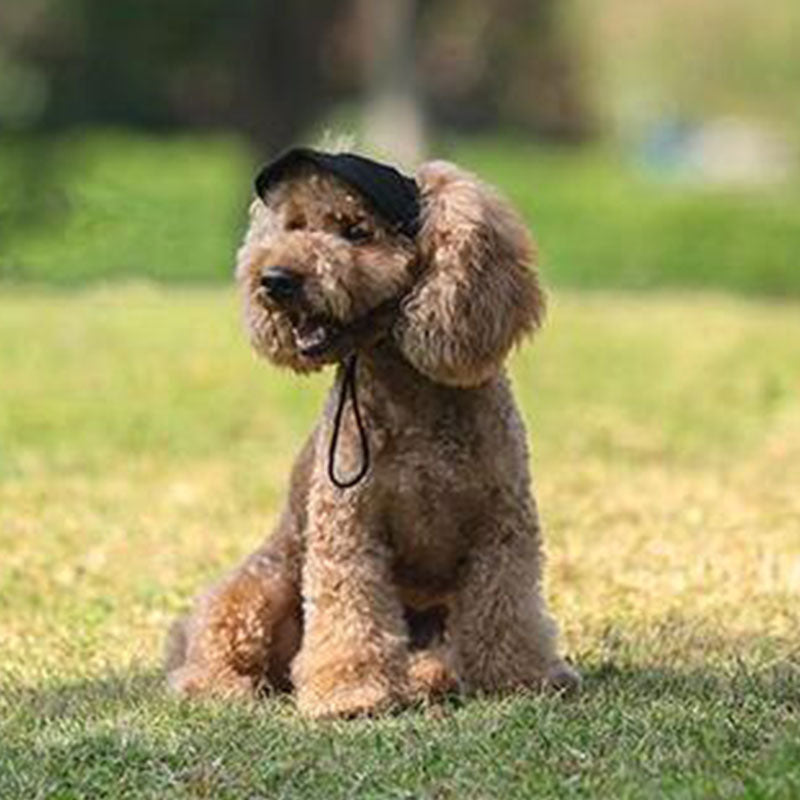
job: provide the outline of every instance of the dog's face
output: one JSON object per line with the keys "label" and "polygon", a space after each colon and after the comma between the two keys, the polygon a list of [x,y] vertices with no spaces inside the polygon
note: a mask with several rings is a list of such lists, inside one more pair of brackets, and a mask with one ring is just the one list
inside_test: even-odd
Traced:
{"label": "dog's face", "polygon": [[535,248],[520,218],[503,198],[476,177],[446,162],[429,162],[415,174],[420,198],[419,230],[414,240],[393,230],[358,192],[340,179],[309,164],[298,165],[251,205],[250,228],[238,255],[237,269],[251,341],[257,351],[275,363],[304,373],[338,361],[355,348],[363,349],[386,335],[406,361],[427,378],[440,383],[462,387],[479,385],[497,373],[513,345],[538,327],[544,312],[544,300],[535,269]]}
{"label": "dog's face", "polygon": [[248,329],[255,348],[276,363],[304,373],[341,359],[353,344],[354,323],[367,319],[371,313],[393,300],[398,300],[413,284],[419,261],[415,241],[392,230],[357,191],[335,176],[310,165],[300,165],[251,207],[251,229],[238,258],[237,277],[243,292]]}

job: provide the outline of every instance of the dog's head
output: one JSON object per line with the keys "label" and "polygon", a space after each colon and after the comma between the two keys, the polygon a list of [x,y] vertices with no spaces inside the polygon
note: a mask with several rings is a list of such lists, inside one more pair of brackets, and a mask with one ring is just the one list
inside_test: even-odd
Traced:
{"label": "dog's head", "polygon": [[482,383],[496,371],[512,346],[541,322],[543,299],[534,270],[534,250],[523,224],[504,200],[473,176],[443,161],[422,166],[414,183],[389,168],[359,158],[352,173],[324,154],[317,160],[312,150],[312,157],[283,159],[262,172],[257,183],[259,197],[252,203],[250,229],[238,256],[237,275],[243,294],[247,322],[254,348],[274,362],[305,373],[342,359],[349,352],[390,336],[407,360],[422,373],[439,382],[464,386]]}

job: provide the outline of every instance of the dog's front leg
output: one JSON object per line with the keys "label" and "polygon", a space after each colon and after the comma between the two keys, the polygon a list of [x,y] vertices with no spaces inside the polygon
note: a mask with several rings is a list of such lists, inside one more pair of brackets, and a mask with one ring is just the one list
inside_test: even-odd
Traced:
{"label": "dog's front leg", "polygon": [[515,514],[513,508],[502,509],[498,503],[497,516],[484,521],[475,534],[477,541],[465,567],[462,585],[457,597],[451,621],[451,631],[457,670],[462,681],[469,690],[500,691],[525,687],[569,690],[578,689],[579,678],[576,672],[559,657],[556,648],[556,627],[547,609],[540,587],[541,555],[536,524],[526,513]]}
{"label": "dog's front leg", "polygon": [[360,488],[344,493],[330,485],[314,495],[307,532],[307,548],[302,584],[305,628],[302,647],[291,669],[300,711],[313,718],[349,717],[385,709],[404,700],[407,695],[407,633],[399,600],[391,581],[389,548],[379,539],[369,503],[359,501]]}

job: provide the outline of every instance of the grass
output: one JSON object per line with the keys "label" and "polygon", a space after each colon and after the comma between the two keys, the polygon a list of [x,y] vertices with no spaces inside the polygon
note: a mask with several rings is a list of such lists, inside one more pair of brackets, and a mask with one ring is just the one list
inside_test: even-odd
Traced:
{"label": "grass", "polygon": [[149,137],[118,132],[88,132],[58,138],[0,139],[0,177],[5,189],[0,205],[0,278],[16,281],[33,281],[65,286],[125,277],[178,281],[225,281],[232,270],[232,255],[246,215],[252,166],[246,149],[234,138]]}
{"label": "grass", "polygon": [[[796,178],[772,187],[725,189],[683,184],[641,170],[633,159],[603,148],[563,149],[542,148],[512,139],[445,142],[436,152],[466,165],[504,189],[521,209],[539,238],[549,283],[561,286],[635,288],[722,288],[748,294],[800,296],[800,183]],[[70,286],[122,277],[177,281],[226,281],[231,270],[232,256],[244,219],[256,158],[236,139],[186,138],[154,139],[122,133],[89,133],[39,141],[0,139],[0,278]]]}
{"label": "grass", "polygon": [[304,722],[285,699],[254,705],[179,702],[165,693],[159,669],[161,643],[169,621],[198,589],[251,549],[275,519],[293,454],[317,414],[327,378],[301,379],[258,365],[247,350],[230,289],[117,284],[65,293],[16,286],[0,294],[0,798],[258,798],[797,797],[800,792],[800,319],[798,305],[715,296],[557,293],[546,331],[513,360],[513,374],[532,437],[534,473],[548,537],[547,591],[563,629],[564,645],[586,676],[585,692],[573,701],[524,695],[502,700],[479,698],[404,712],[392,718],[331,724]]}
{"label": "grass", "polygon": [[560,285],[582,288],[722,288],[745,294],[800,295],[800,272],[797,255],[800,244],[800,181],[769,187],[735,189],[677,182],[668,175],[644,171],[622,153],[606,150],[542,149],[516,142],[489,141],[456,143],[450,156],[500,186],[523,212],[541,245],[544,265],[550,279]]}

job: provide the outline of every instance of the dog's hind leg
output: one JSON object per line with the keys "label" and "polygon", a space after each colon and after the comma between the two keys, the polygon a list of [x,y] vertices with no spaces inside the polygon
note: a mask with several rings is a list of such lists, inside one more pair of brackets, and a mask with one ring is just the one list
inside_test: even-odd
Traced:
{"label": "dog's hind leg", "polygon": [[252,695],[266,688],[282,689],[290,686],[290,664],[300,646],[302,631],[300,579],[308,479],[314,452],[313,436],[306,443],[293,468],[288,503],[273,535],[234,572],[199,598],[191,614],[176,621],[169,633],[166,650],[166,668],[170,687],[182,694]]}
{"label": "dog's hind leg", "polygon": [[459,685],[458,678],[450,663],[452,659],[449,648],[442,644],[438,646],[413,652],[409,656],[408,672],[410,697],[414,700],[423,701],[439,698],[457,690]]}
{"label": "dog's hind leg", "polygon": [[458,681],[453,667],[451,649],[446,640],[446,627],[448,610],[446,601],[422,608],[404,607],[404,614],[409,633],[409,646],[408,675],[410,697],[414,700],[423,701],[440,697],[458,689]]}
{"label": "dog's hind leg", "polygon": [[289,686],[289,665],[300,644],[301,625],[298,569],[287,549],[289,537],[280,528],[263,548],[248,558],[244,564],[199,599],[192,613],[174,623],[168,638],[166,660],[169,684],[176,691],[185,694],[251,695],[265,688],[283,689]]}

